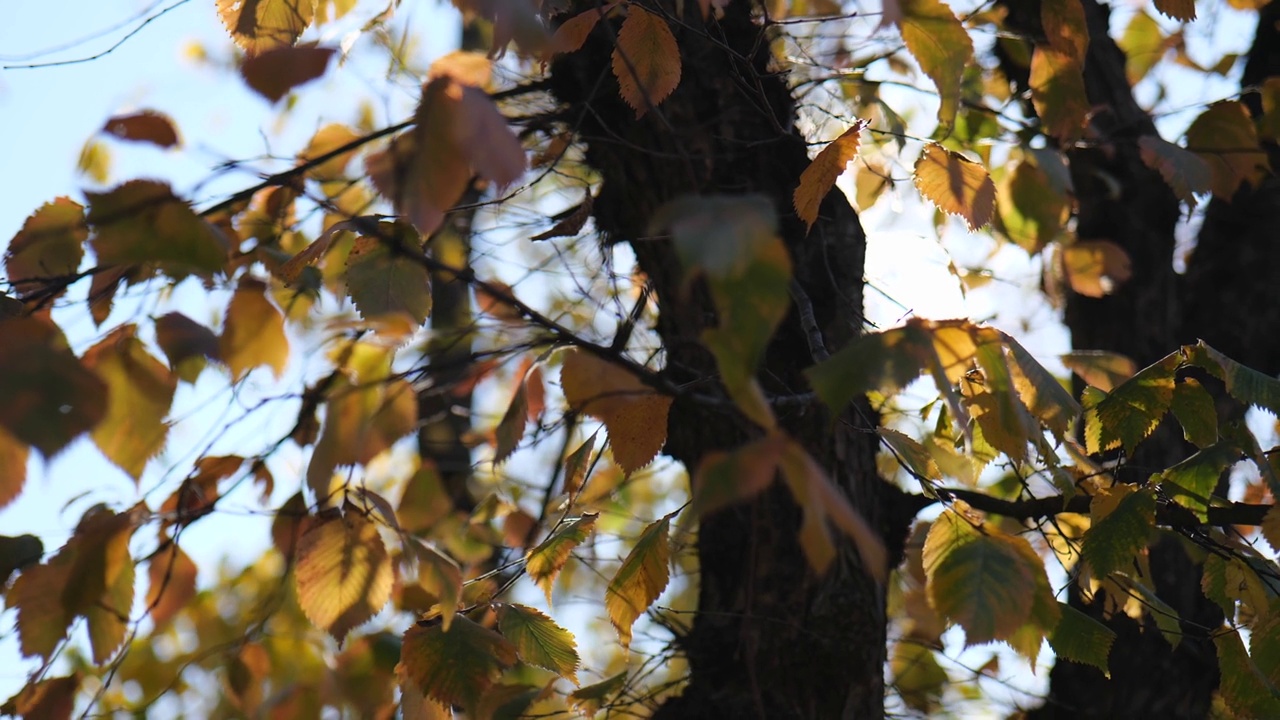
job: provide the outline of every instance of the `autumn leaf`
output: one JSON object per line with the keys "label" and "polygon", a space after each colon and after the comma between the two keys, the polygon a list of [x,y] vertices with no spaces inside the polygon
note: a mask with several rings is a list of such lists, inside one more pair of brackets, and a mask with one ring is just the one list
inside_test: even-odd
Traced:
{"label": "autumn leaf", "polygon": [[1193,152],[1186,150],[1155,135],[1144,135],[1138,139],[1141,158],[1144,164],[1157,171],[1179,199],[1193,209],[1197,205],[1196,194],[1206,194],[1212,190],[1213,174],[1211,166],[1204,158]]}
{"label": "autumn leaf", "polygon": [[414,534],[420,534],[428,530],[453,510],[453,504],[445,489],[439,473],[434,464],[429,458],[424,458],[421,466],[407,481],[396,511],[402,528],[407,532]]}
{"label": "autumn leaf", "polygon": [[307,470],[307,483],[322,502],[328,498],[331,475],[335,467],[367,463],[417,428],[417,402],[412,386],[405,380],[387,380],[385,372],[355,377],[354,383],[344,379],[335,383],[326,406],[325,425]]}
{"label": "autumn leaf", "polygon": [[154,111],[147,110],[136,113],[112,117],[104,124],[103,131],[120,139],[129,141],[149,143],[165,149],[179,144],[178,134],[172,120],[164,114]]}
{"label": "autumn leaf", "polygon": [[1193,378],[1187,377],[1175,385],[1170,407],[1175,417],[1184,430],[1184,437],[1191,443],[1202,449],[1214,444],[1219,440],[1219,432],[1216,405],[1213,398],[1200,382]]}
{"label": "autumn leaf", "polygon": [[143,344],[135,335],[137,329],[132,325],[123,325],[85,353],[84,362],[107,386],[107,412],[90,434],[106,457],[137,481],[149,460],[163,448],[169,430],[165,418],[169,411],[178,381],[166,367],[148,353]]}
{"label": "autumn leaf", "polygon": [[193,384],[203,368],[205,359],[220,361],[219,338],[212,330],[177,312],[172,312],[155,319],[156,341],[169,361],[170,368],[181,379]]}
{"label": "autumn leaf", "polygon": [[37,681],[33,679],[11,698],[0,707],[0,714],[10,715],[28,720],[69,720],[73,715],[81,682],[80,672],[68,676],[48,678]]}
{"label": "autumn leaf", "polygon": [[1060,359],[1066,367],[1075,373],[1088,384],[1109,393],[1115,387],[1131,377],[1138,371],[1136,364],[1128,357],[1114,353],[1103,351],[1078,350],[1062,355]]}
{"label": "autumn leaf", "polygon": [[581,687],[569,695],[566,699],[569,706],[585,717],[590,718],[594,717],[597,712],[602,709],[611,698],[623,690],[626,685],[628,674],[624,671],[598,682]]}
{"label": "autumn leaf", "polygon": [[148,180],[133,180],[104,193],[85,192],[89,205],[87,220],[93,231],[90,242],[100,264],[153,264],[176,278],[191,273],[207,277],[225,268],[229,248],[225,239],[215,228],[195,213],[188,204],[175,196],[167,184]]}
{"label": "autumn leaf", "polygon": [[219,17],[235,42],[251,56],[274,49],[293,45],[310,24],[314,16],[316,0],[218,0],[217,9]]}
{"label": "autumn leaf", "polygon": [[1086,448],[1089,453],[1096,453],[1122,444],[1127,452],[1132,452],[1134,447],[1154,430],[1171,405],[1175,386],[1174,373],[1180,363],[1176,353],[1146,368],[1114,388],[1110,394],[1103,394],[1091,400],[1086,396],[1085,411],[1085,430]]}
{"label": "autumn leaf", "polygon": [[551,38],[548,56],[558,54],[575,52],[581,48],[602,17],[606,16],[618,3],[612,2],[601,8],[593,8],[586,10],[563,22],[555,30]]}
{"label": "autumn leaf", "polygon": [[1075,662],[1090,665],[1109,675],[1108,657],[1116,636],[1116,632],[1102,623],[1065,603],[1059,603],[1060,620],[1048,638],[1050,644],[1057,656]]}
{"label": "autumn leaf", "polygon": [[446,705],[474,706],[503,671],[517,662],[517,648],[501,635],[477,624],[464,616],[458,616],[448,631],[437,623],[415,624],[404,635],[401,653],[401,663],[408,677],[426,696]]}
{"label": "autumn leaf", "polygon": [[1062,263],[1063,269],[1073,291],[1087,297],[1099,298],[1113,293],[1132,276],[1132,264],[1126,251],[1115,243],[1107,240],[1081,240],[1062,247]]}
{"label": "autumn leaf", "polygon": [[196,596],[197,567],[190,557],[174,542],[170,540],[167,546],[151,556],[148,568],[148,590],[145,603],[155,628],[163,628],[188,605]]}
{"label": "autumn leaf", "polygon": [[1266,155],[1260,148],[1256,129],[1243,104],[1236,101],[1224,101],[1212,105],[1193,121],[1186,134],[1187,149],[1197,154],[1209,164],[1212,177],[1211,186],[1214,195],[1229,203],[1238,187],[1247,182],[1256,187],[1270,167]]}
{"label": "autumn leaf", "polygon": [[318,162],[307,170],[307,176],[321,182],[341,180],[346,177],[347,167],[357,150],[353,149],[338,154],[318,163],[319,158],[326,156],[361,139],[348,125],[333,123],[320,128],[311,139],[306,147],[298,156],[299,165]]}
{"label": "autumn leaf", "polygon": [[646,527],[637,540],[635,545],[616,572],[606,589],[605,606],[611,622],[618,634],[622,647],[630,647],[633,623],[652,605],[669,583],[669,565],[670,559],[669,538],[670,514]]}
{"label": "autumn leaf", "polygon": [[817,219],[820,205],[839,177],[857,156],[861,131],[867,127],[868,122],[864,120],[856,120],[851,127],[823,148],[801,175],[798,185],[793,195],[793,203],[798,215],[810,229]]}
{"label": "autumn leaf", "polygon": [[655,391],[643,384],[630,372],[578,349],[571,349],[565,352],[561,373],[561,380],[566,400],[573,409],[596,418],[605,424],[616,463],[629,474],[647,465],[660,451],[666,440],[667,416],[672,399]]}
{"label": "autumn leaf", "polygon": [[612,71],[618,81],[620,94],[625,103],[635,110],[637,120],[667,98],[678,86],[681,74],[681,57],[675,38],[665,20],[637,5],[628,5],[628,14],[617,34],[617,43],[612,55]]}
{"label": "autumn leaf", "polygon": [[1194,0],[1155,0],[1155,7],[1162,14],[1172,19],[1184,22],[1189,22],[1196,19],[1196,10]]}
{"label": "autumn leaf", "polygon": [[271,103],[278,103],[294,88],[323,76],[333,55],[337,52],[332,48],[322,48],[310,43],[305,45],[275,47],[247,57],[240,67],[240,74],[248,86]]}
{"label": "autumn leaf", "polygon": [[1077,0],[1048,0],[1041,5],[1041,19],[1047,42],[1036,44],[1031,61],[1029,83],[1036,113],[1049,134],[1067,142],[1075,141],[1083,132],[1090,109],[1083,73],[1089,38],[1083,7]]}
{"label": "autumn leaf", "polygon": [[905,639],[895,643],[889,666],[893,679],[893,687],[906,705],[914,710],[927,714],[937,710],[950,678],[938,662],[933,649],[914,639]]}
{"label": "autumn leaf", "polygon": [[1155,516],[1156,500],[1152,490],[1135,490],[1130,486],[1117,484],[1094,495],[1090,505],[1091,525],[1084,535],[1081,548],[1081,557],[1088,563],[1096,578],[1100,579],[1113,572],[1125,570],[1130,567],[1136,554],[1146,547]]}
{"label": "autumn leaf", "polygon": [[390,597],[392,582],[391,562],[375,524],[350,506],[340,517],[332,517],[314,524],[300,539],[295,573],[298,601],[305,615],[318,627],[330,633],[341,644],[349,631],[367,621],[383,608]]}
{"label": "autumn leaf", "polygon": [[[19,298],[49,292],[49,280],[72,275],[77,271],[84,255],[83,244],[88,234],[82,206],[66,197],[60,197],[43,205],[27,218],[22,228],[10,241],[5,258],[5,270]],[[63,295],[63,291],[56,291],[50,299]]]}
{"label": "autumn leaf", "polygon": [[258,280],[246,277],[242,279],[227,308],[225,324],[219,339],[219,357],[231,372],[233,380],[240,380],[251,370],[263,365],[271,367],[277,379],[282,376],[289,359],[289,344],[285,334],[283,316],[266,297],[266,285]]}
{"label": "autumn leaf", "polygon": [[990,221],[995,209],[995,186],[984,167],[934,142],[926,145],[914,168],[913,180],[919,191],[945,213],[960,216],[965,222],[971,232],[975,232]]}
{"label": "autumn leaf", "polygon": [[524,605],[504,603],[498,606],[499,629],[503,636],[513,643],[521,660],[527,663],[553,672],[577,684],[576,671],[580,663],[574,636],[538,610]]}
{"label": "autumn leaf", "polygon": [[702,517],[732,504],[750,499],[772,485],[788,441],[785,435],[776,432],[727,452],[714,450],[702,459],[692,477],[693,496],[688,511],[682,518],[680,526],[685,529]]}
{"label": "autumn leaf", "polygon": [[959,106],[962,74],[973,55],[972,41],[962,25],[950,8],[938,0],[899,0],[895,3],[898,25],[907,48],[936,87],[941,101],[938,113],[939,124],[946,132],[953,126]]}
{"label": "autumn leaf", "polygon": [[523,436],[529,417],[529,401],[525,383],[522,377],[517,383],[516,390],[503,416],[495,430],[495,436],[494,465],[500,464],[505,461],[516,449]]}
{"label": "autumn leaf", "polygon": [[1032,162],[1024,160],[1014,165],[1011,172],[1006,173],[1002,179],[996,197],[1000,228],[1007,237],[1032,255],[1038,253],[1062,232],[1069,212],[1068,196],[1056,188],[1046,172]]}
{"label": "autumn leaf", "polygon": [[413,228],[403,223],[379,222],[377,235],[358,237],[348,256],[345,278],[348,293],[363,318],[370,320],[390,315],[403,315],[419,325],[425,322],[431,307],[430,279],[428,271],[422,261],[421,241]]}
{"label": "autumn leaf", "polygon": [[1219,693],[1225,705],[1238,717],[1266,718],[1280,716],[1280,697],[1268,678],[1264,677],[1245,649],[1239,633],[1235,631],[1219,631],[1213,638],[1222,675]]}
{"label": "autumn leaf", "polygon": [[39,562],[42,558],[44,553],[44,547],[42,541],[34,535],[26,534],[15,537],[0,536],[0,589],[6,587],[10,578],[14,573]]}
{"label": "autumn leaf", "polygon": [[30,453],[29,447],[18,440],[6,430],[0,427],[0,509],[4,508],[20,495],[25,484],[27,464]]}
{"label": "autumn leaf", "polygon": [[463,590],[463,579],[461,570],[455,561],[419,539],[409,536],[405,541],[406,555],[416,562],[418,582],[437,602],[441,617],[443,630],[448,631],[456,615]]}
{"label": "autumn leaf", "polygon": [[33,446],[46,457],[53,456],[76,437],[97,425],[107,413],[107,385],[72,354],[60,331],[51,323],[28,317],[0,318],[0,334],[5,340],[0,346],[0,397],[6,398],[0,405],[0,427],[19,442]]}
{"label": "autumn leaf", "polygon": [[526,560],[526,571],[534,582],[543,589],[550,605],[555,579],[575,548],[582,544],[593,531],[598,514],[594,513],[586,513],[560,527],[535,548],[528,553]]}

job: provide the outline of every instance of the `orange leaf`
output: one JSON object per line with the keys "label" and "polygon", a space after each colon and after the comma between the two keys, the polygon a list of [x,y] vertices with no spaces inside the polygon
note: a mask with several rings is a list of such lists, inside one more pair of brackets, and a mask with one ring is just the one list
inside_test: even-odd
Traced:
{"label": "orange leaf", "polygon": [[156,628],[162,628],[185,607],[196,595],[197,567],[191,559],[176,543],[171,542],[166,548],[151,557],[148,570],[149,586],[145,606],[150,609],[150,616]]}
{"label": "orange leaf", "polygon": [[612,70],[619,83],[620,95],[629,106],[636,110],[636,117],[640,118],[651,108],[661,103],[678,85],[681,74],[681,59],[676,40],[665,20],[633,4],[629,6],[627,16],[618,32],[617,43],[612,55]]}
{"label": "orange leaf", "polygon": [[151,143],[163,148],[172,147],[180,143],[177,132],[170,118],[163,114],[153,111],[144,111],[136,113],[109,118],[102,130],[122,140]]}
{"label": "orange leaf", "polygon": [[320,48],[311,43],[298,46],[285,46],[274,48],[246,58],[240,69],[241,76],[249,87],[272,103],[280,102],[293,88],[323,76],[327,69],[330,60],[336,51],[331,48]]}
{"label": "orange leaf", "polygon": [[803,172],[793,196],[793,203],[798,215],[808,227],[812,227],[818,216],[819,206],[849,163],[856,158],[860,140],[860,132],[869,124],[864,120],[857,120],[850,128],[826,146]]}
{"label": "orange leaf", "polygon": [[[336,123],[327,125],[318,130],[298,157],[299,163],[308,163],[337,150],[361,138],[346,125]],[[307,176],[320,181],[339,180],[345,178],[347,166],[357,150],[353,149],[339,154],[312,167],[307,172]]]}
{"label": "orange leaf", "polygon": [[250,56],[273,49],[292,45],[313,20],[316,0],[218,0],[217,9],[220,19],[237,44]]}
{"label": "orange leaf", "polygon": [[332,634],[340,644],[350,630],[367,621],[383,608],[390,597],[392,585],[392,569],[390,560],[376,525],[350,506],[341,517],[333,517],[313,525],[300,539],[295,574],[299,604],[306,615],[316,626]]}
{"label": "orange leaf", "polygon": [[979,164],[970,160],[935,143],[929,143],[924,149],[914,168],[914,182],[921,193],[945,213],[960,216],[972,232],[990,222],[995,206],[995,187],[986,169]]}
{"label": "orange leaf", "polygon": [[561,376],[565,397],[573,409],[595,417],[605,424],[616,462],[628,474],[650,463],[665,443],[667,434],[667,416],[672,400],[644,385],[630,372],[577,349],[571,349],[565,353]]}
{"label": "orange leaf", "polygon": [[607,5],[602,8],[591,8],[567,20],[558,27],[552,36],[548,56],[563,53],[571,53],[580,49],[592,31],[597,25],[600,18],[605,16],[618,4],[614,2]]}
{"label": "orange leaf", "polygon": [[[0,427],[0,510],[19,496],[24,486],[26,478],[26,469],[29,452],[29,447],[15,438],[4,429]],[[4,585],[4,579],[0,579],[0,586]]]}
{"label": "orange leaf", "polygon": [[1078,241],[1063,248],[1063,266],[1073,291],[1081,295],[1097,298],[1110,294],[1130,278],[1132,271],[1130,258],[1124,250],[1113,242],[1104,240]]}

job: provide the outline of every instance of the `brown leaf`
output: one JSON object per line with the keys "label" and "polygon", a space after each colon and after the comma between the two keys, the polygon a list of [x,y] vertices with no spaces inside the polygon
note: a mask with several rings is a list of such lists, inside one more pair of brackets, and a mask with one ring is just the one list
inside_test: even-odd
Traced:
{"label": "brown leaf", "polygon": [[681,58],[675,38],[665,20],[633,4],[628,7],[628,14],[618,32],[617,43],[612,55],[613,74],[618,79],[621,98],[636,111],[636,117],[640,118],[651,108],[659,104],[676,89],[681,75]]}
{"label": "brown leaf", "polygon": [[857,119],[851,127],[830,143],[818,154],[802,174],[793,195],[793,204],[799,217],[811,228],[818,216],[820,204],[849,164],[857,157],[861,131],[868,125],[867,121]]}
{"label": "brown leaf", "polygon": [[241,76],[249,87],[272,103],[280,102],[293,88],[323,76],[327,69],[330,60],[336,51],[331,48],[320,48],[311,43],[306,45],[277,47],[246,58],[240,69]]}
{"label": "brown leaf", "polygon": [[172,120],[165,115],[154,111],[147,110],[132,114],[112,117],[104,124],[103,131],[123,140],[151,143],[163,148],[173,147],[179,144],[178,134]]}
{"label": "brown leaf", "polygon": [[174,542],[170,542],[168,546],[151,557],[148,570],[149,585],[145,606],[150,609],[150,615],[156,629],[164,628],[196,595],[197,567],[188,555]]}

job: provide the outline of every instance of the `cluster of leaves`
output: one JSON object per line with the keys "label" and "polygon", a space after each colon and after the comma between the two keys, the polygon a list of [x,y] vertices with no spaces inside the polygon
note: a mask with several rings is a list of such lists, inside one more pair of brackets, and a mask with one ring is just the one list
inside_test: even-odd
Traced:
{"label": "cluster of leaves", "polygon": [[[521,300],[511,287],[431,253],[430,240],[474,183],[518,195],[530,169],[560,162],[568,142],[515,131],[494,89],[492,60],[458,52],[431,65],[411,121],[371,133],[336,124],[319,129],[291,169],[200,211],[163,182],[136,179],[77,200],[58,198],[35,210],[8,246],[0,335],[0,507],[22,494],[30,454],[51,458],[83,435],[136,482],[169,446],[178,389],[213,374],[236,385],[265,369],[284,379],[329,298],[355,310],[331,322],[320,341],[326,370],[297,393],[296,423],[259,455],[201,455],[175,490],[156,505],[90,509],[67,542],[47,557],[37,537],[0,538],[5,602],[16,614],[21,652],[43,666],[3,710],[24,716],[66,717],[85,677],[94,676],[103,705],[130,707],[120,683],[138,683],[147,702],[186,686],[185,667],[221,672],[227,712],[313,716],[324,703],[384,717],[400,704],[407,717],[441,717],[455,705],[482,719],[568,706],[588,716],[625,691],[633,676],[622,659],[599,682],[578,686],[582,660],[574,635],[543,611],[509,597],[524,574],[547,598],[616,508],[612,497],[640,478],[663,448],[672,400],[689,390],[671,387],[648,365]],[[909,630],[893,652],[893,673],[908,705],[931,708],[947,679],[933,652],[947,626],[960,625],[969,645],[1001,641],[1034,661],[1045,639],[1060,657],[1106,669],[1112,631],[1058,601],[1042,556],[1056,553],[1087,592],[1105,589],[1114,613],[1150,614],[1172,644],[1178,643],[1177,617],[1152,589],[1144,550],[1157,526],[1209,522],[1228,503],[1216,494],[1219,476],[1242,460],[1252,462],[1274,495],[1278,471],[1248,429],[1221,422],[1206,384],[1212,376],[1239,402],[1280,413],[1280,385],[1203,345],[1187,346],[1138,373],[1116,356],[1078,355],[1065,360],[1090,385],[1079,402],[1011,336],[969,321],[920,321],[864,336],[805,371],[815,395],[837,415],[865,393],[883,401],[925,374],[939,389],[935,428],[920,440],[886,427],[879,433],[886,451],[945,511],[920,531],[903,570],[892,575],[884,544],[799,441],[785,432],[756,376],[768,344],[791,309],[793,271],[774,206],[760,196],[710,196],[677,200],[652,219],[653,234],[671,238],[689,282],[705,283],[719,323],[702,335],[729,404],[758,431],[753,441],[709,456],[695,469],[687,510],[607,530],[629,540],[600,597],[622,649],[666,589],[698,519],[782,482],[804,512],[798,540],[815,574],[828,571],[845,536],[890,595]],[[1055,244],[1063,273],[1076,293],[1102,297],[1129,279],[1126,253],[1107,239],[1070,236],[1071,185],[1059,154],[1015,144],[999,173],[979,145],[1002,131],[970,111],[989,98],[1010,102],[1009,89],[974,88],[972,30],[1001,26],[998,12],[961,19],[938,0],[887,2],[884,18],[940,97],[936,139],[922,143],[910,174],[922,196],[975,231],[985,226],[1034,255]],[[423,425],[417,399],[431,372],[416,363],[412,342],[431,316],[432,274],[447,273],[472,287],[486,315],[522,332],[520,343],[475,363],[467,388],[498,376],[500,365],[519,358],[509,404],[475,443],[489,446],[494,467],[547,437],[548,416],[558,413],[565,440],[536,516],[522,506],[514,483],[499,486],[469,513],[453,508],[438,470],[426,461],[402,478],[398,503],[367,478]],[[641,118],[657,112],[687,73],[668,17],[640,2],[612,2],[548,24],[525,0],[459,1],[460,9],[491,22],[496,52],[513,43],[528,67],[579,49],[603,22],[613,31],[612,71],[622,100]],[[1215,635],[1228,703],[1244,714],[1268,715],[1280,705],[1275,564],[1240,539],[1213,531],[1201,587],[1236,623]],[[1268,170],[1259,138],[1276,139],[1280,84],[1267,83],[1258,124],[1237,100],[1212,104],[1192,123],[1182,147],[1153,135],[1140,139],[1141,156],[1189,207],[1206,193],[1227,197]],[[327,72],[337,50],[298,42],[309,26],[349,11],[351,3],[223,0],[218,11],[244,56],[239,68],[246,84],[273,103]],[[222,497],[251,480],[268,506],[276,494],[273,452],[287,441],[310,453],[296,493],[272,509],[274,547],[261,562],[204,590],[181,533],[216,513]],[[999,35],[1028,65],[1032,103],[1048,135],[1066,145],[1082,139],[1089,111],[1082,75],[1088,36],[1078,1],[1043,2],[1044,39]],[[873,175],[861,139],[879,123],[859,119],[819,151],[794,188],[793,211],[809,227],[848,164],[859,159],[859,204],[872,202],[890,183],[860,184]],[[190,282],[228,293],[219,328],[174,310],[150,319],[112,323],[120,290]],[[1117,483],[1101,457],[1117,448],[1131,452],[1170,415],[1200,452],[1137,486]],[[103,131],[122,140],[174,147],[181,137],[171,119],[149,111],[111,118]],[[51,311],[86,279],[81,298],[102,337],[77,354]],[[1016,473],[991,521],[946,480],[974,488],[998,456]],[[72,656],[66,676],[46,677],[79,618],[88,632],[90,656]],[[1055,506],[1019,517],[1030,474],[1046,478]],[[199,640],[163,673],[156,640],[167,633]],[[400,612],[395,630],[352,635],[389,606]],[[604,429],[609,452],[573,432],[580,416]],[[1057,534],[1029,535],[1020,519],[1056,516]],[[1152,18],[1140,13],[1125,37],[1150,43]],[[1195,7],[1171,0],[1155,6],[1168,17],[1191,20]],[[1280,514],[1258,520],[1268,543],[1280,544]],[[312,628],[344,648],[330,668]],[[586,215],[559,223],[543,237],[573,237]],[[148,566],[142,614],[134,597],[138,563]],[[314,239],[300,228],[311,209],[324,217]],[[725,3],[699,2],[703,21],[714,22]],[[877,96],[875,116],[891,126],[897,114]],[[134,541],[143,527],[156,528],[154,544]],[[552,371],[564,396],[547,395]],[[515,559],[491,566],[502,547]],[[368,214],[390,206],[398,220]],[[1237,628],[1252,630],[1246,651]]]}

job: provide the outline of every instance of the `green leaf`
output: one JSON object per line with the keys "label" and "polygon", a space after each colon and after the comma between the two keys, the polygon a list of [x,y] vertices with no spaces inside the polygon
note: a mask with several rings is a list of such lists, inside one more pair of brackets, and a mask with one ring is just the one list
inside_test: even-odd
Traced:
{"label": "green leaf", "polygon": [[931,604],[941,615],[965,628],[967,646],[1008,639],[1031,619],[1037,586],[1036,573],[1044,574],[1043,564],[1029,562],[1027,553],[1035,555],[1023,539],[1005,534],[987,525],[975,526],[972,521],[949,508],[932,524],[924,545],[923,560],[927,581],[926,589]]}
{"label": "green leaf", "polygon": [[22,228],[10,241],[5,260],[5,266],[9,281],[18,296],[25,297],[42,290],[50,279],[71,275],[78,270],[84,253],[83,244],[88,234],[82,206],[66,197],[59,197],[37,209],[24,223]]}
{"label": "green leaf", "polygon": [[896,459],[905,465],[915,477],[938,481],[942,480],[942,474],[936,462],[923,445],[907,435],[892,429],[882,427],[877,429],[882,441],[892,450]]}
{"label": "green leaf", "polygon": [[1273,686],[1264,678],[1259,669],[1247,653],[1238,633],[1233,631],[1225,631],[1213,637],[1221,673],[1219,693],[1229,708],[1239,716],[1261,718],[1280,717],[1280,697]]}
{"label": "green leaf", "polygon": [[576,671],[580,662],[573,635],[536,609],[518,604],[501,604],[498,609],[499,631],[514,644],[520,659],[527,663],[546,669],[577,683]]}
{"label": "green leaf", "polygon": [[135,480],[139,480],[148,461],[163,448],[169,430],[165,418],[169,411],[178,381],[166,367],[147,352],[143,344],[135,335],[135,325],[125,325],[120,327],[85,353],[84,363],[106,383],[108,393],[107,414],[91,433],[92,438],[106,457]]}
{"label": "green leaf", "polygon": [[1148,13],[1139,10],[1132,18],[1117,43],[1125,55],[1127,76],[1131,85],[1137,85],[1163,57],[1170,47],[1170,43],[1160,26]]}
{"label": "green leaf", "polygon": [[406,223],[379,222],[377,236],[362,236],[357,239],[347,258],[346,283],[349,295],[363,318],[369,320],[390,315],[405,315],[419,325],[425,322],[431,310],[430,276],[422,260],[421,241],[416,231]]}
{"label": "green leaf", "polygon": [[585,541],[592,531],[598,515],[594,513],[585,513],[584,515],[564,525],[530,552],[526,560],[526,570],[535,583],[545,591],[549,605],[555,579],[575,548]]}
{"label": "green leaf", "polygon": [[1108,657],[1116,635],[1114,631],[1091,617],[1064,603],[1059,603],[1060,619],[1049,639],[1050,644],[1057,656],[1064,659],[1096,667],[1109,677]]}
{"label": "green leaf", "polygon": [[1187,441],[1203,449],[1218,442],[1218,433],[1217,410],[1213,399],[1200,383],[1193,378],[1185,378],[1175,386],[1171,404],[1171,408],[1175,417],[1184,429],[1184,435]]}
{"label": "green leaf", "polygon": [[61,333],[53,324],[31,317],[0,318],[0,336],[5,339],[0,345],[0,389],[0,426],[18,441],[36,447],[46,458],[54,455],[80,434],[92,428],[107,414],[107,386],[73,355]]}
{"label": "green leaf", "polygon": [[1154,525],[1156,499],[1151,489],[1135,490],[1131,486],[1118,484],[1094,496],[1090,511],[1093,523],[1083,536],[1081,554],[1084,560],[1090,564],[1096,578],[1100,579],[1114,572],[1130,567],[1136,554],[1147,546],[1150,533]]}
{"label": "green leaf", "polygon": [[950,681],[946,672],[937,661],[934,651],[920,642],[912,640],[902,640],[895,644],[890,664],[894,688],[904,703],[911,709],[928,714],[939,709],[943,693]]}
{"label": "green leaf", "polygon": [[153,264],[174,278],[194,274],[207,277],[224,269],[230,248],[221,233],[195,213],[186,202],[176,197],[166,183],[135,179],[105,193],[85,192],[89,201],[88,222],[93,231],[91,242],[100,265]]}
{"label": "green leaf", "polygon": [[1227,591],[1227,580],[1226,573],[1227,561],[1219,555],[1209,553],[1204,562],[1200,588],[1206,597],[1220,606],[1228,620],[1235,619],[1235,600]]}
{"label": "green leaf", "polygon": [[618,633],[621,644],[625,647],[630,645],[633,624],[652,604],[667,586],[669,579],[669,530],[671,514],[646,527],[610,582],[606,590],[605,605],[611,622]]}
{"label": "green leaf", "polygon": [[1275,608],[1271,608],[1254,622],[1250,636],[1250,654],[1262,675],[1272,687],[1280,687],[1280,612]]}
{"label": "green leaf", "polygon": [[1171,406],[1175,384],[1174,373],[1180,363],[1179,353],[1173,353],[1141,371],[1093,404],[1086,403],[1086,423],[1092,430],[1086,432],[1087,451],[1092,454],[1123,445],[1127,453],[1131,453],[1136,445],[1154,430]]}
{"label": "green leaf", "polygon": [[586,717],[593,717],[611,698],[625,687],[628,673],[624,671],[598,682],[582,687],[570,694],[567,698],[568,705]]}
{"label": "green leaf", "polygon": [[404,634],[400,661],[408,676],[426,696],[446,705],[475,706],[504,670],[517,662],[517,648],[503,636],[460,615],[455,618],[449,630],[445,631],[441,624],[428,621],[415,624]]}
{"label": "green leaf", "polygon": [[1280,381],[1236,362],[1201,341],[1195,345],[1184,348],[1188,363],[1204,368],[1224,381],[1228,393],[1242,403],[1264,409],[1276,416],[1280,416]]}
{"label": "green leaf", "polygon": [[1177,503],[1193,511],[1202,522],[1208,522],[1207,509],[1221,475],[1244,456],[1234,443],[1223,442],[1207,447],[1164,471],[1159,477],[1161,484]]}
{"label": "green leaf", "polygon": [[973,57],[973,44],[967,32],[950,8],[937,0],[900,0],[901,17],[898,21],[904,43],[923,71],[935,83],[941,102],[938,113],[938,119],[944,135],[952,126],[959,107],[961,92],[961,81],[964,69]]}

